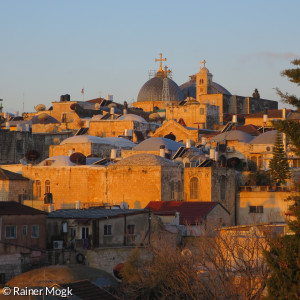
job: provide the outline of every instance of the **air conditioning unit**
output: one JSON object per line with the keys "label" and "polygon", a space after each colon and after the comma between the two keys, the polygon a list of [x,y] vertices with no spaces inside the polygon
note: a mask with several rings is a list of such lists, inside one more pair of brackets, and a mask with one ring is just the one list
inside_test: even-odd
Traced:
{"label": "air conditioning unit", "polygon": [[53,249],[58,250],[59,249],[63,249],[63,241],[53,241]]}

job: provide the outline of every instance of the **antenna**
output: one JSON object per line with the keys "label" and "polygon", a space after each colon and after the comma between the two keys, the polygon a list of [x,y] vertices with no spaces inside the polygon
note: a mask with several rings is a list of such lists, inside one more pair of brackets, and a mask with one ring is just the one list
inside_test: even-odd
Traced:
{"label": "antenna", "polygon": [[149,79],[153,78],[154,76],[155,78],[156,71],[154,70],[149,70],[148,73]]}

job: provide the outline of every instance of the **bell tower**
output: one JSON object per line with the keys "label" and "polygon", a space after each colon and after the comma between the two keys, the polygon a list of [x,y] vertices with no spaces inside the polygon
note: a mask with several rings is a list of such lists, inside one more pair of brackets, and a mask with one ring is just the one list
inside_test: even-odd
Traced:
{"label": "bell tower", "polygon": [[[201,95],[210,94],[211,92],[212,78],[213,76],[212,75],[206,67],[205,66],[206,62],[205,60],[200,62],[200,72],[196,74],[196,100],[200,102],[199,100]],[[203,65],[203,67],[201,67],[202,63]]]}

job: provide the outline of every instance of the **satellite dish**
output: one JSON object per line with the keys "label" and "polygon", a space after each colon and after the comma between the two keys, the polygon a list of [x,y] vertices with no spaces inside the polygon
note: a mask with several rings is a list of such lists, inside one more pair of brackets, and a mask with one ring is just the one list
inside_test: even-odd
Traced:
{"label": "satellite dish", "polygon": [[181,252],[181,255],[187,258],[191,257],[192,255],[192,251],[191,253],[190,249],[186,248],[187,249],[183,249]]}
{"label": "satellite dish", "polygon": [[83,154],[79,152],[76,152],[72,154],[69,158],[71,162],[76,164],[77,165],[85,165],[86,163],[86,156]]}
{"label": "satellite dish", "polygon": [[121,272],[124,267],[124,263],[120,263],[116,265],[113,269],[113,273],[116,278],[120,280],[122,280],[122,276]]}
{"label": "satellite dish", "polygon": [[127,202],[122,202],[120,205],[120,209],[129,209],[129,206]]}
{"label": "satellite dish", "polygon": [[74,110],[75,111],[77,107],[78,109],[79,105],[76,103],[74,103],[70,105],[71,110]]}
{"label": "satellite dish", "polygon": [[40,104],[36,106],[35,107],[35,108],[37,112],[44,111],[46,110],[46,108],[44,104]]}
{"label": "satellite dish", "polygon": [[25,156],[27,160],[28,161],[33,162],[37,160],[40,156],[40,153],[38,151],[34,150],[30,150],[26,152]]}

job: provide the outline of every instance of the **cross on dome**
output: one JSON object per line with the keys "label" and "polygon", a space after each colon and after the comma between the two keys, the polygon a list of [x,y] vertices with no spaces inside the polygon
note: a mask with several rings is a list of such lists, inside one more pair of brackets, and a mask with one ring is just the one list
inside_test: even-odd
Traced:
{"label": "cross on dome", "polygon": [[162,65],[162,61],[167,61],[167,59],[166,58],[162,58],[162,53],[160,53],[160,58],[159,59],[155,59],[155,62],[159,61],[160,63],[160,67],[158,71],[159,72],[163,72]]}

